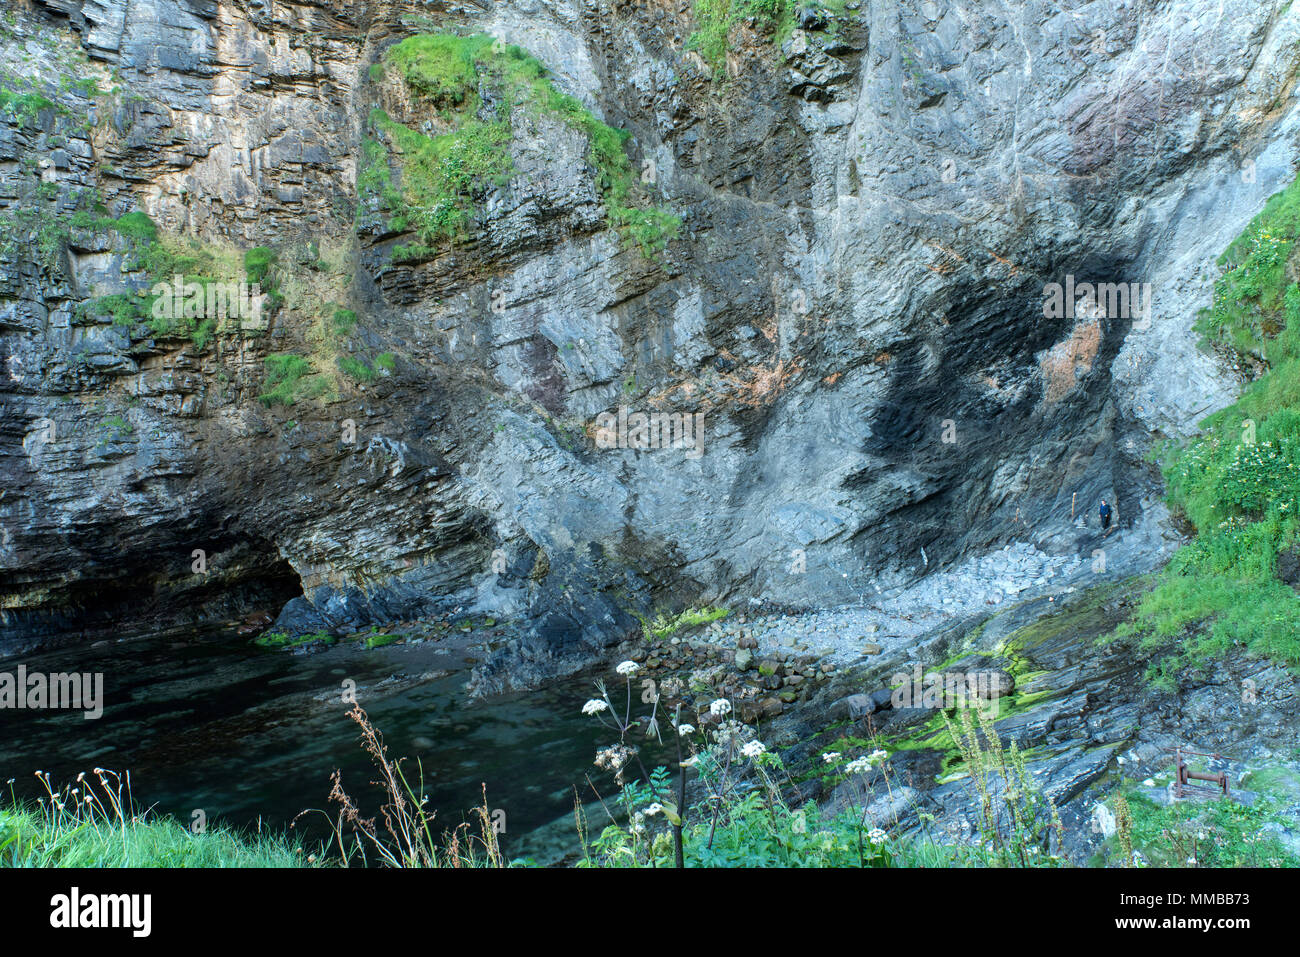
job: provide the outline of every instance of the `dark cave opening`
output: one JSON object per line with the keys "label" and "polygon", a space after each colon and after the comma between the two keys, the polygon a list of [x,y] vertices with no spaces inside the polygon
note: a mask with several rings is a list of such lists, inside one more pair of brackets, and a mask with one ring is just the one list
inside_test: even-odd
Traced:
{"label": "dark cave opening", "polygon": [[[204,627],[237,626],[245,620],[271,621],[288,602],[304,593],[300,578],[269,540],[232,538],[209,544],[208,549],[166,549],[156,544],[146,548],[119,548],[109,563],[103,556],[87,557],[82,578],[61,580],[53,591],[57,598],[34,608],[13,607],[0,611],[0,657],[18,654],[36,648],[48,648]],[[122,559],[133,552],[147,557],[127,565]],[[171,551],[171,556],[159,566],[158,557]]]}

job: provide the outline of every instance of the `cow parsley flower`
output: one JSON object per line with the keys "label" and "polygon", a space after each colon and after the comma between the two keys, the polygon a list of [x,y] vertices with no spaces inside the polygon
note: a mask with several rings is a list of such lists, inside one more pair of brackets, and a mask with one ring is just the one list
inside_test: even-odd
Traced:
{"label": "cow parsley flower", "polygon": [[582,709],[583,714],[592,715],[602,712],[608,709],[608,703],[601,699],[590,699],[584,705]]}
{"label": "cow parsley flower", "polygon": [[760,741],[755,740],[747,743],[742,747],[741,752],[746,758],[756,758],[766,752],[766,746]]}
{"label": "cow parsley flower", "polygon": [[639,666],[636,662],[628,660],[621,663],[615,669],[618,674],[627,677],[634,675],[639,670]]}
{"label": "cow parsley flower", "polygon": [[721,716],[730,713],[732,709],[729,701],[725,699],[716,699],[709,705],[709,711],[714,715]]}

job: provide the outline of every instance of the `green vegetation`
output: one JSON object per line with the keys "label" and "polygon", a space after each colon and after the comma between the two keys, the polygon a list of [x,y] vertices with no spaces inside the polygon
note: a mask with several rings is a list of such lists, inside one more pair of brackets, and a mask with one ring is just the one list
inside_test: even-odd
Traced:
{"label": "green vegetation", "polygon": [[138,210],[127,213],[115,220],[110,220],[106,225],[125,237],[141,242],[152,243],[158,240],[158,228],[144,212]]}
{"label": "green vegetation", "polygon": [[378,378],[378,372],[363,361],[351,356],[339,356],[338,365],[343,372],[358,382],[369,383]]}
{"label": "green vegetation", "polygon": [[337,360],[339,368],[347,375],[355,381],[363,383],[369,383],[378,379],[382,373],[389,373],[395,370],[396,364],[394,355],[390,352],[385,352],[375,357],[371,363],[352,356],[339,356]]}
{"label": "green vegetation", "polygon": [[[243,263],[232,250],[186,238],[165,235],[144,211],[134,210],[114,218],[93,190],[79,190],[66,197],[71,207],[56,205],[63,201],[54,183],[38,183],[11,213],[0,214],[0,255],[15,255],[21,249],[35,248],[38,261],[52,274],[63,271],[62,255],[74,232],[115,233],[123,239],[123,272],[133,274],[131,286],[144,286],[95,297],[78,304],[72,317],[75,324],[91,324],[108,317],[115,325],[133,330],[142,324],[148,327],[146,335],[167,339],[189,338],[197,350],[202,351],[216,333],[228,330],[222,317],[207,317],[188,291],[176,297],[171,285],[181,275],[187,290],[197,287],[199,299],[223,303],[229,314],[235,312],[228,288],[220,288],[220,296],[210,296],[214,284],[233,286],[246,277],[269,288],[269,308],[274,309],[282,297],[275,291],[271,267],[277,258],[273,251],[261,248],[248,251]],[[167,292],[157,291],[160,285],[167,285]]]}
{"label": "green vegetation", "polygon": [[100,89],[97,78],[92,77],[87,77],[76,80],[69,81],[69,87],[76,90],[89,99],[98,97],[108,95],[106,91]]}
{"label": "green vegetation", "polygon": [[399,210],[404,201],[400,193],[393,187],[387,149],[383,143],[369,136],[362,139],[361,157],[357,177],[357,189],[359,197],[362,201],[376,201],[391,210]]}
{"label": "green vegetation", "polygon": [[698,53],[709,64],[718,80],[726,77],[726,57],[732,46],[732,31],[743,21],[751,21],[758,32],[769,37],[779,49],[798,25],[797,13],[800,8],[813,9],[827,16],[842,17],[848,13],[845,0],[819,0],[815,2],[798,2],[794,0],[694,0],[693,12],[698,27],[688,40],[688,48]]}
{"label": "green vegetation", "polygon": [[277,262],[278,256],[274,251],[266,247],[255,247],[246,251],[244,255],[245,272],[249,283],[260,284],[265,284],[271,269]]}
{"label": "green vegetation", "polygon": [[[1014,744],[1005,749],[986,719],[975,722],[964,711],[958,728],[950,728],[969,764],[979,809],[977,845],[945,843],[929,833],[933,815],[920,814],[921,834],[904,836],[899,818],[875,819],[868,809],[898,790],[887,753],[865,740],[850,753],[827,753],[821,762],[835,768],[843,801],[840,812],[827,817],[813,803],[792,807],[787,798],[793,782],[780,756],[768,750],[751,728],[725,718],[713,727],[678,726],[678,773],[693,778],[699,798],[690,805],[684,779],[675,780],[667,768],[659,767],[645,779],[624,782],[617,797],[627,822],[611,821],[594,841],[588,841],[586,819],[580,808],[576,811],[587,867],[801,867],[1059,866],[1061,859],[1046,853],[1052,837],[1059,843],[1063,827],[1053,802],[1035,782]],[[619,666],[628,690],[623,714],[614,703],[625,698],[597,680],[598,695],[582,709],[620,737],[618,742],[597,753],[596,766],[622,771],[632,753],[629,733],[646,719],[632,717],[632,688],[637,669]],[[709,708],[715,716],[726,716],[730,708]]]}
{"label": "green vegetation", "polygon": [[1300,858],[1286,848],[1276,835],[1268,833],[1264,827],[1277,819],[1285,800],[1268,792],[1268,780],[1262,775],[1250,775],[1245,786],[1260,789],[1260,797],[1251,805],[1224,797],[1210,802],[1156,803],[1143,788],[1128,783],[1106,802],[1115,813],[1118,832],[1107,841],[1095,863],[1101,865],[1114,860],[1124,866],[1191,867],[1300,867]]}
{"label": "green vegetation", "polygon": [[1300,183],[1299,179],[1273,198],[1219,259],[1226,271],[1216,284],[1214,302],[1197,323],[1208,345],[1233,351],[1259,370],[1235,404],[1202,422],[1203,434],[1186,444],[1165,449],[1163,465],[1171,504],[1195,526],[1197,538],[1176,554],[1140,607],[1134,621],[1118,628],[1116,637],[1136,637],[1140,647],[1155,654],[1148,676],[1164,687],[1172,687],[1181,668],[1204,664],[1236,646],[1294,668],[1300,665],[1300,594],[1277,577],[1278,558],[1296,547],[1300,486],[1300,284],[1290,280],[1300,262]]}
{"label": "green vegetation", "polygon": [[[729,868],[791,867],[800,868],[874,867],[972,865],[981,855],[977,848],[964,853],[948,848],[882,840],[878,842],[864,841],[860,815],[851,810],[832,816],[823,815],[815,806],[794,810],[781,803],[768,807],[762,793],[753,792],[730,805],[714,827],[708,818],[690,826],[684,836],[684,856],[691,866]],[[662,829],[645,836],[629,828],[610,825],[593,843],[580,867],[673,867],[673,852],[670,833]],[[644,809],[653,805],[652,796],[631,786],[630,816],[644,829]]]}
{"label": "green vegetation", "polygon": [[50,272],[59,268],[59,260],[73,229],[113,230],[128,238],[134,250],[157,239],[157,229],[145,214],[136,211],[116,219],[107,215],[107,211],[90,191],[77,191],[72,198],[78,209],[72,212],[62,211],[54,205],[59,193],[56,183],[37,183],[30,199],[23,201],[10,213],[0,215],[0,252],[10,256],[23,246],[35,246],[39,260]]}
{"label": "green vegetation", "polygon": [[0,214],[0,255],[13,256],[21,249],[35,249],[35,258],[50,272],[57,271],[68,236],[68,225],[66,219],[53,212],[32,206],[19,206],[12,213]]}
{"label": "green vegetation", "polygon": [[21,92],[0,85],[0,111],[9,117],[17,120],[23,125],[33,124],[42,111],[50,110],[60,113],[67,113],[68,109],[57,105],[47,97],[37,91]]}
{"label": "green vegetation", "polygon": [[[147,324],[151,335],[161,338],[190,338],[196,349],[202,351],[217,332],[224,331],[219,318],[192,314],[188,305],[179,311],[167,302],[164,309],[157,309],[161,296],[172,296],[172,285],[179,274],[187,287],[197,286],[206,302],[213,284],[235,284],[242,278],[251,283],[262,283],[269,300],[264,308],[274,308],[279,302],[269,268],[277,261],[275,253],[262,247],[247,251],[241,264],[236,254],[192,239],[162,235],[156,224],[142,211],[133,211],[114,219],[99,203],[88,209],[81,209],[71,216],[67,228],[95,232],[113,230],[127,240],[127,271],[144,273],[148,288],[134,293],[116,293],[83,302],[77,309],[77,320],[84,322],[99,316],[110,315],[115,325],[133,327],[139,323]],[[169,289],[158,297],[152,290],[165,283]],[[224,291],[221,300],[231,306]],[[188,292],[182,297],[188,304]]]}
{"label": "green vegetation", "polygon": [[92,322],[98,317],[109,316],[114,325],[129,327],[146,318],[147,301],[139,296],[123,294],[113,294],[84,301],[78,305],[75,311],[75,318],[80,323]]}
{"label": "green vegetation", "polygon": [[668,639],[682,629],[710,623],[724,618],[731,613],[728,609],[721,607],[706,607],[700,609],[690,608],[675,616],[666,616],[662,613],[656,615],[653,621],[640,617],[644,637],[649,641]]}
{"label": "green vegetation", "polygon": [[345,336],[351,333],[357,324],[357,315],[354,311],[340,307],[334,310],[331,319],[331,326],[334,333],[339,336]]}
{"label": "green vegetation", "polygon": [[[825,755],[842,784],[843,808],[834,814],[789,801],[791,779],[780,756],[768,750],[751,729],[728,719],[703,730],[681,724],[677,771],[688,776],[698,799],[687,804],[687,787],[662,765],[643,778],[623,777],[634,755],[627,735],[642,725],[632,717],[634,673],[619,668],[628,689],[626,714],[617,715],[612,702],[626,697],[596,682],[600,696],[582,710],[597,717],[620,741],[598,753],[596,766],[617,772],[619,790],[596,810],[609,821],[593,838],[586,810],[578,804],[574,816],[583,855],[578,867],[1060,867],[1066,863],[1057,853],[1065,828],[1051,798],[1037,782],[1014,744],[1004,746],[987,720],[964,711],[949,729],[971,770],[976,841],[955,840],[933,829],[934,816],[922,811],[906,834],[898,815],[883,819],[869,812],[898,791],[897,771],[874,740],[852,740],[851,751]],[[0,812],[0,866],[149,867],[275,867],[375,865],[386,867],[526,867],[530,862],[504,859],[486,798],[468,820],[438,834],[425,799],[423,768],[391,757],[381,735],[358,705],[348,715],[358,726],[383,799],[377,811],[364,812],[335,771],[330,800],[338,809],[324,814],[333,833],[327,845],[310,854],[287,836],[248,835],[216,825],[189,831],[178,821],[136,810],[126,776],[98,769],[56,792],[41,772],[37,773],[49,796],[36,806],[24,806],[12,796]],[[1253,804],[1225,801],[1161,805],[1130,782],[1108,797],[1118,828],[1090,863],[1096,866],[1298,867],[1300,861],[1268,828],[1287,824],[1286,810],[1300,791],[1300,777],[1284,766],[1250,772],[1243,783],[1258,794]],[[376,633],[366,636],[367,648],[389,644],[396,636]]]}
{"label": "green vegetation", "polygon": [[275,649],[295,648],[319,643],[324,644],[333,644],[336,640],[335,636],[323,631],[295,636],[291,636],[283,632],[267,632],[254,639],[253,643],[261,647]]}
{"label": "green vegetation", "polygon": [[403,190],[392,225],[395,230],[414,229],[425,244],[462,238],[467,234],[473,215],[471,202],[476,192],[489,184],[503,185],[508,180],[512,167],[508,149],[510,134],[508,125],[502,122],[485,123],[469,117],[453,132],[434,137],[426,136],[391,120],[379,109],[370,115],[373,126],[395,144],[402,156]]}
{"label": "green vegetation", "polygon": [[185,867],[208,868],[239,867],[300,867],[315,862],[316,854],[304,859],[302,849],[291,844],[288,838],[245,834],[223,827],[205,827],[201,833],[194,833],[172,818],[154,817],[135,808],[123,778],[108,770],[95,770],[94,780],[85,774],[76,789],[52,790],[48,777],[38,774],[50,795],[37,807],[24,806],[10,795],[7,807],[0,807],[0,867]]}
{"label": "green vegetation", "polygon": [[267,406],[281,405],[290,406],[302,399],[317,397],[328,387],[326,381],[317,375],[311,361],[299,355],[282,353],[267,355],[264,360],[267,390],[258,397]]}
{"label": "green vegetation", "polygon": [[195,835],[175,820],[167,817],[133,819],[125,828],[100,821],[94,824],[52,824],[48,816],[34,810],[12,809],[0,811],[0,867],[31,867],[284,868],[305,866],[302,857],[285,839],[266,836],[249,837],[228,828],[216,827]]}
{"label": "green vegetation", "polygon": [[447,34],[424,34],[408,38],[386,52],[385,61],[394,67],[413,91],[429,99],[438,109],[449,112],[476,112],[480,102],[477,89],[478,79],[477,58],[493,45],[493,38],[484,34],[465,37]]}
{"label": "green vegetation", "polygon": [[[994,699],[965,699],[981,719],[987,718],[993,726],[1033,710],[1057,693],[1042,680],[1047,674],[1034,664],[1033,651],[1045,642],[1064,635],[1085,643],[1103,633],[1109,633],[1120,616],[1117,597],[1136,593],[1142,585],[1140,578],[1097,586],[1061,605],[1059,611],[1041,617],[1007,634],[988,652],[979,645],[986,626],[981,624],[941,652],[948,656],[941,662],[923,669],[920,688],[909,690],[914,702],[919,692],[922,703],[933,692],[935,707],[952,700],[944,696],[946,682],[941,680],[946,673],[960,670],[960,663],[971,656],[986,653],[996,660],[996,667],[1006,670],[1014,683],[1013,690]],[[878,745],[892,753],[900,751],[931,750],[941,753],[939,781],[971,773],[958,729],[964,709],[959,706],[941,708],[923,720],[883,734]],[[846,751],[866,743],[843,738],[828,746],[829,750]],[[1021,757],[1032,757],[1031,752],[1022,752]],[[916,680],[909,672],[907,682]],[[964,687],[958,693],[969,695]]]}
{"label": "green vegetation", "polygon": [[[680,217],[645,202],[624,147],[630,134],[602,123],[575,98],[555,89],[544,66],[519,47],[502,43],[484,34],[463,37],[446,34],[426,34],[408,38],[385,53],[384,63],[418,96],[433,107],[446,131],[430,136],[395,121],[380,109],[371,113],[371,127],[386,143],[373,138],[365,140],[357,190],[363,199],[376,200],[391,213],[390,227],[396,231],[414,230],[419,241],[394,249],[395,260],[425,257],[440,243],[462,239],[468,234],[475,212],[475,202],[487,187],[506,184],[515,171],[510,153],[512,111],[517,107],[556,118],[587,136],[590,162],[596,170],[609,221],[647,255],[659,255],[680,229]],[[395,187],[389,164],[389,147],[400,155],[401,188]],[[484,94],[490,89],[496,109],[485,113]]]}

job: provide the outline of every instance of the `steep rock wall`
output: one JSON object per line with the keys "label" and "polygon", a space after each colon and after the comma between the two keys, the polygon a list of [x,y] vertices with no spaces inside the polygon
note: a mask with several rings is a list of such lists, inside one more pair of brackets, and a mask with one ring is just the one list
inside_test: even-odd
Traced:
{"label": "steep rock wall", "polygon": [[[573,665],[635,625],[632,611],[763,598],[798,606],[848,601],[1014,538],[1059,551],[1081,547],[1071,503],[1117,498],[1121,522],[1163,521],[1139,459],[1151,435],[1184,432],[1234,392],[1234,378],[1196,348],[1190,322],[1209,297],[1213,258],[1291,172],[1300,17],[1283,2],[1096,3],[874,2],[774,43],[741,23],[722,79],[687,44],[696,25],[689,2],[329,3],[33,0],[15,5],[2,39],[10,74],[30,76],[54,107],[7,114],[0,126],[0,212],[37,211],[0,254],[0,353],[4,353],[0,650],[13,650],[122,628],[273,605],[285,629],[345,628],[472,607],[519,621],[522,641],[486,671],[485,687],[521,683]],[[482,31],[528,49],[595,117],[630,131],[628,158],[683,226],[661,257],[648,256],[606,225],[583,137],[519,110],[511,119],[514,177],[482,195],[469,237],[411,260],[394,254],[412,239],[358,197],[369,111],[383,102],[383,84],[369,70],[390,45],[413,33]],[[121,231],[75,226],[78,191],[93,191],[110,218],[141,210],[168,236],[194,237],[217,250],[276,249],[285,298],[262,335],[216,335],[206,342],[149,335],[78,306],[143,283]],[[597,449],[591,423],[619,407],[705,415],[704,451]],[[1153,283],[1150,317],[1044,318],[1044,287],[1072,275],[1083,281]],[[312,355],[323,394],[267,408],[267,355]],[[336,374],[337,358],[393,355],[394,362],[367,382]],[[360,317],[345,334],[329,326],[340,307]],[[99,76],[98,96],[72,83]]]}

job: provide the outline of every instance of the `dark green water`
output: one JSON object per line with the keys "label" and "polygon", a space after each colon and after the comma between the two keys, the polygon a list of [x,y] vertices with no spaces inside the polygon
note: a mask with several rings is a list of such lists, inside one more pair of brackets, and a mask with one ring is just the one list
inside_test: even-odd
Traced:
{"label": "dark green water", "polygon": [[[92,648],[72,648],[0,661],[0,672],[14,673],[20,662],[31,672],[103,672],[105,709],[99,720],[85,720],[80,712],[0,709],[0,784],[12,777],[20,797],[44,794],[33,774],[37,769],[52,773],[57,786],[96,766],[130,772],[136,802],[188,822],[197,808],[209,819],[249,829],[259,824],[283,830],[301,810],[329,808],[330,772],[341,768],[344,785],[369,816],[383,800],[343,698],[345,680],[356,682],[356,698],[383,734],[391,755],[423,762],[426,793],[443,827],[461,822],[487,791],[487,806],[505,813],[504,849],[510,856],[578,849],[576,828],[551,827],[543,848],[533,830],[572,814],[575,784],[584,802],[595,799],[584,778],[588,771],[604,795],[617,792],[611,780],[591,765],[596,750],[613,739],[580,708],[593,693],[591,675],[569,678],[549,689],[469,702],[462,689],[467,670],[466,651],[431,643],[366,650],[349,643],[309,654],[262,650],[228,632],[185,638],[145,638]],[[299,822],[315,838],[327,834],[319,814]]]}

